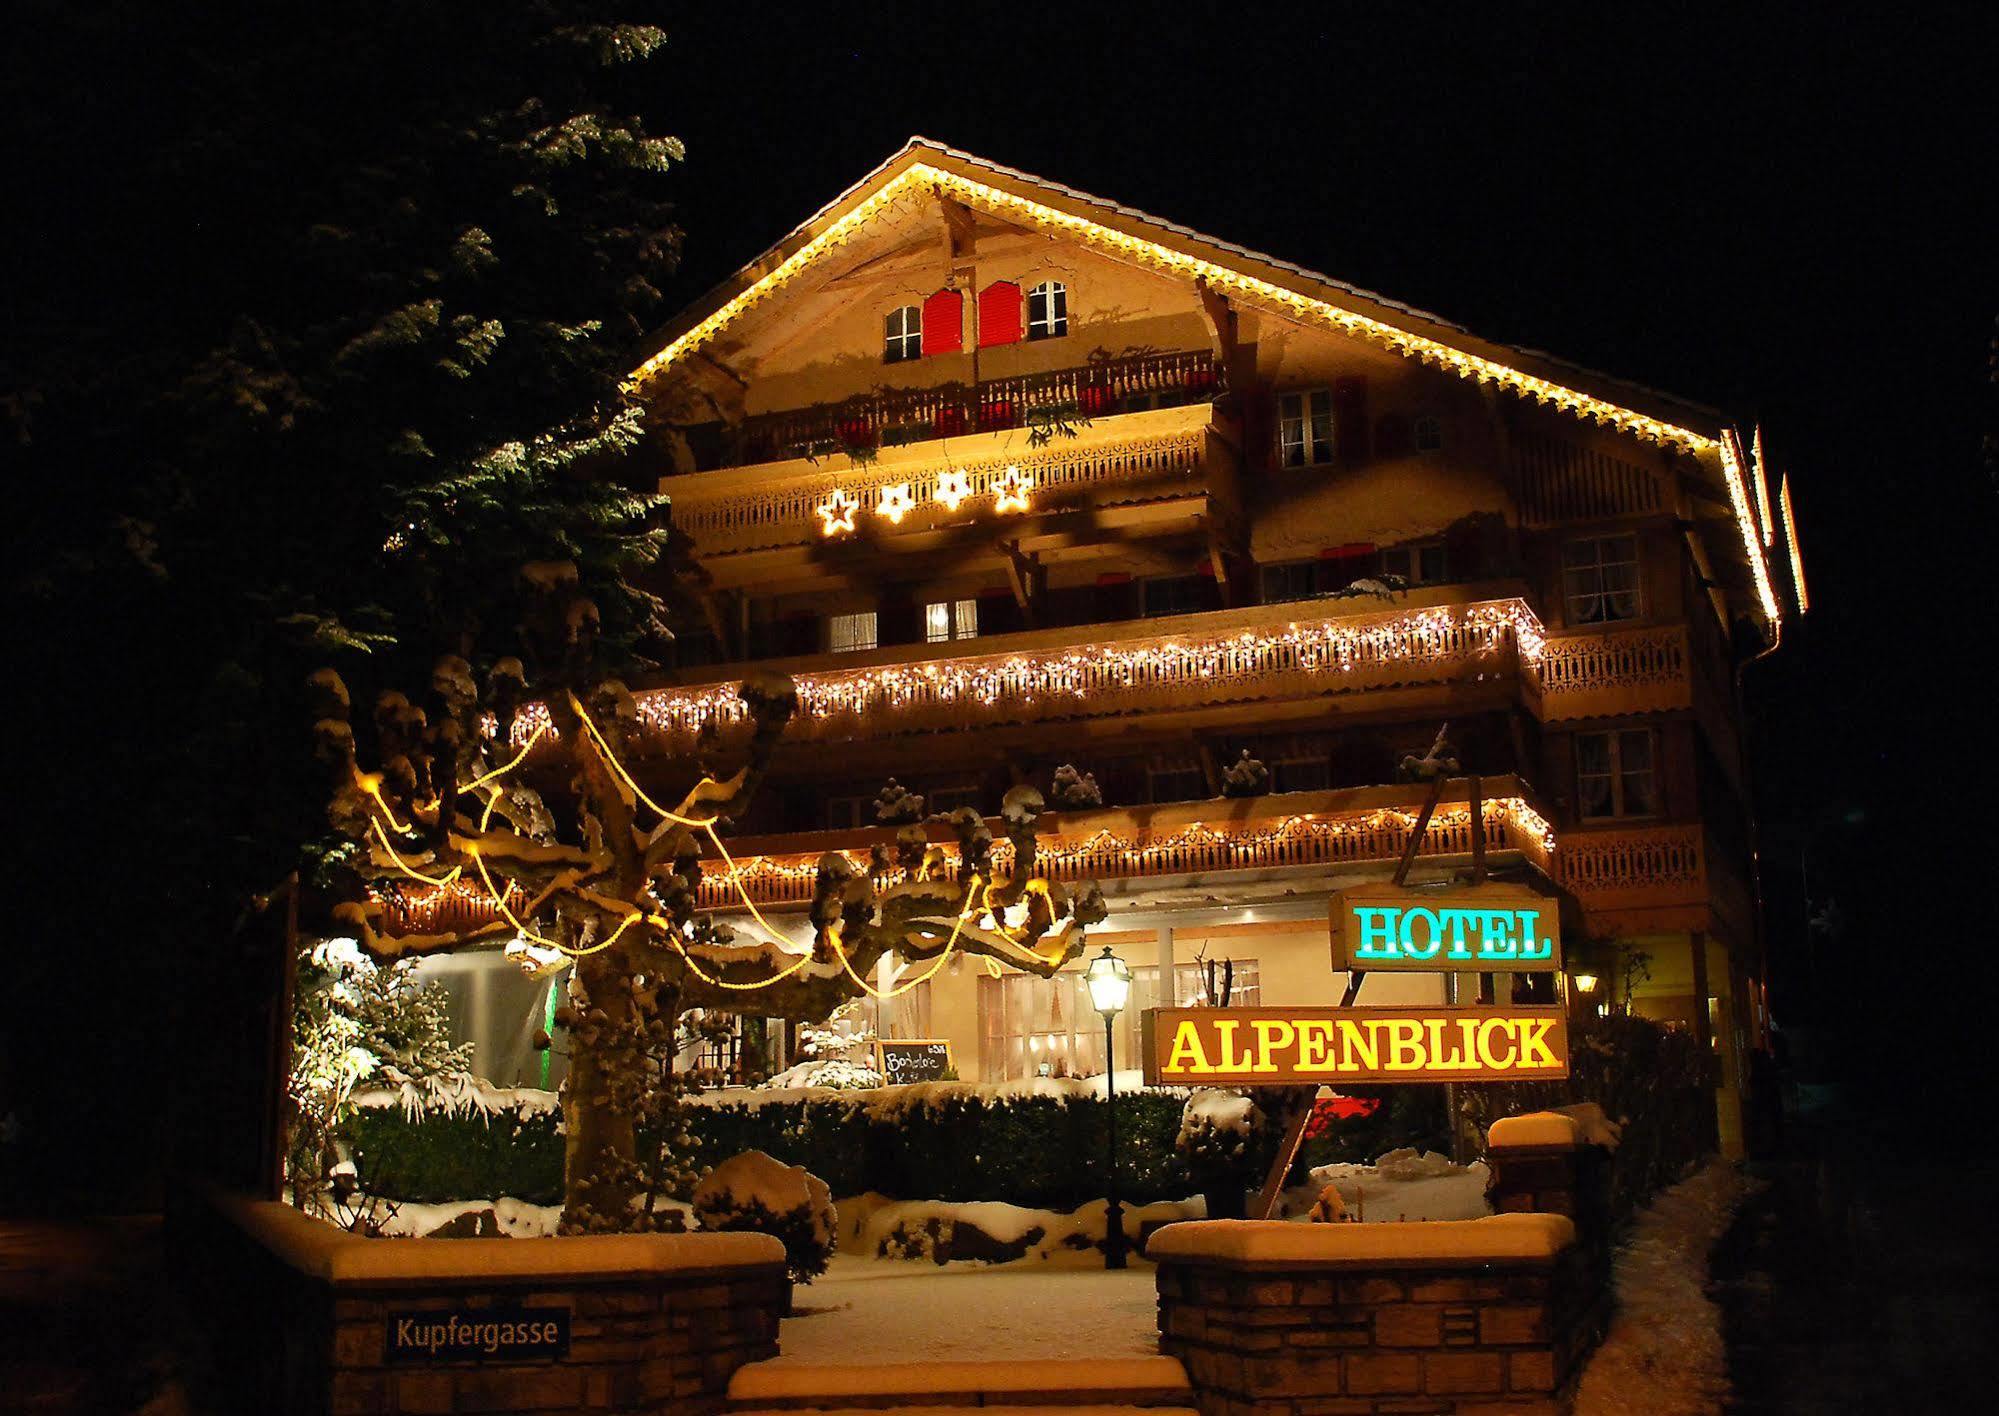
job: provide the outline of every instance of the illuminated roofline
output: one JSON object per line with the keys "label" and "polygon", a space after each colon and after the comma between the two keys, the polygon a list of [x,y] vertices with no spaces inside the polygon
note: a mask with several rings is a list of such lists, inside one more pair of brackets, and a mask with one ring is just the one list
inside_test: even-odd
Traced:
{"label": "illuminated roofline", "polygon": [[1785,473],[1780,482],[1779,501],[1790,560],[1794,590],[1800,615],[1809,611],[1809,599],[1792,501],[1789,477]]}
{"label": "illuminated roofline", "polygon": [[723,332],[821,258],[845,244],[912,190],[928,189],[994,215],[1065,233],[1087,246],[1115,257],[1203,281],[1217,290],[1318,323],[1481,384],[1490,384],[1659,444],[1719,459],[1764,613],[1773,624],[1779,617],[1739,451],[1729,447],[1732,430],[1713,438],[1480,355],[1237,270],[919,161],[911,164],[745,288],[642,362],[628,377],[626,387],[635,391]]}

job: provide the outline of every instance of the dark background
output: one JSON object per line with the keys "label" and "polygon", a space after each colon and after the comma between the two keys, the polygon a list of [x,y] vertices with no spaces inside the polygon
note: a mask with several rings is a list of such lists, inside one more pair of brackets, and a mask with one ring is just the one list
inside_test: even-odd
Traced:
{"label": "dark background", "polygon": [[[1704,402],[1763,429],[1776,467],[1792,473],[1814,611],[1748,673],[1778,1023],[1837,1043],[1813,1064],[1844,1083],[1860,1114],[1908,1128],[1971,1123],[1999,941],[1990,913],[1995,800],[1984,686],[1993,673],[1990,574],[1999,528],[1992,351],[1999,271],[1992,215],[1994,34],[1988,6],[1671,5],[694,5],[671,21],[674,86],[659,108],[688,146],[680,213],[688,238],[675,302],[690,301],[919,134],[1373,289],[1476,330]],[[52,309],[199,349],[226,330],[245,216],[284,193],[236,191],[240,211],[186,199],[147,157],[199,116],[204,76],[163,67],[155,30],[184,22],[178,12],[93,0],[74,12],[37,0],[30,19],[67,14],[3,61],[62,112],[14,154],[4,311],[9,341]],[[147,783],[93,779],[88,738],[55,732],[9,746],[33,758],[9,863],[10,932],[62,963],[10,997],[7,1081],[16,1096],[58,1077],[85,1098],[160,1111],[185,1035],[160,1036],[162,969],[136,967],[187,883],[120,869],[120,853],[170,851],[174,843],[121,839],[117,795]],[[171,677],[131,683],[112,660],[95,677],[107,706],[74,705],[75,721],[143,726],[145,696],[186,693]],[[92,654],[91,630],[126,607],[84,603],[11,612],[69,617],[63,652]],[[38,665],[12,657],[15,697],[38,694]],[[280,24],[276,10],[225,21],[206,8],[187,23]],[[29,515],[11,520],[9,537],[49,534]]]}

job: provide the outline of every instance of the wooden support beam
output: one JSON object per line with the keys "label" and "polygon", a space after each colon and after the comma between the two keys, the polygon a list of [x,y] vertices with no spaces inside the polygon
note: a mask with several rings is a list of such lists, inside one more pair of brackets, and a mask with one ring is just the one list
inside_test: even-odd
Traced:
{"label": "wooden support beam", "polygon": [[1019,541],[1001,541],[1000,548],[1005,554],[1009,586],[1028,625],[1033,626],[1037,618],[1039,601],[1045,585],[1045,570],[1037,554],[1021,550]]}
{"label": "wooden support beam", "polygon": [[938,202],[943,226],[943,246],[947,261],[974,256],[976,247],[976,219],[969,208],[947,195],[938,187],[932,188]]}
{"label": "wooden support beam", "polygon": [[1225,368],[1233,374],[1239,350],[1237,313],[1225,295],[1214,290],[1204,277],[1196,277],[1195,287],[1217,343],[1218,351]]}

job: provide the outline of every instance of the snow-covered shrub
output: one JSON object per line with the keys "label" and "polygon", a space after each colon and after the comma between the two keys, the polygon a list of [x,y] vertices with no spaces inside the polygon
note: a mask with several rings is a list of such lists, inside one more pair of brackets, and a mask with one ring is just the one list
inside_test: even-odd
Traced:
{"label": "snow-covered shrub", "polygon": [[302,950],[298,960],[292,1022],[292,1064],[286,1087],[290,1113],[287,1167],[294,1202],[306,1206],[328,1180],[335,1162],[335,1130],[349,1111],[353,1091],[363,1079],[422,1096],[455,1096],[469,1083],[470,1044],[451,1045],[446,996],[437,984],[418,984],[408,961],[382,967],[366,956],[351,938],[320,941]]}
{"label": "snow-covered shrub", "polygon": [[1263,762],[1251,756],[1245,747],[1237,760],[1224,771],[1222,779],[1222,792],[1225,797],[1247,797],[1268,794],[1271,784],[1271,773]]}
{"label": "snow-covered shrub", "polygon": [[1209,1198],[1209,1216],[1216,1218],[1241,1217],[1242,1195],[1256,1166],[1252,1148],[1263,1123],[1263,1114],[1248,1096],[1207,1088],[1192,1093],[1185,1104],[1174,1146],[1184,1161],[1195,1186]]}
{"label": "snow-covered shrub", "polygon": [[925,798],[906,789],[896,779],[891,778],[875,799],[875,819],[879,824],[899,826],[919,822],[923,819]]}
{"label": "snow-covered shrub", "polygon": [[769,1078],[763,1085],[772,1090],[789,1090],[811,1088],[838,1090],[865,1090],[881,1087],[886,1083],[883,1075],[871,1067],[842,1058],[827,1058],[802,1061]]}
{"label": "snow-covered shrub", "polygon": [[824,1272],[837,1243],[837,1216],[828,1185],[801,1166],[787,1165],[760,1151],[747,1151],[715,1167],[695,1188],[692,1207],[703,1229],[717,1231],[748,1231],[769,1234],[783,1242],[792,1281],[807,1282]]}
{"label": "snow-covered shrub", "polygon": [[1080,772],[1073,765],[1063,764],[1053,775],[1048,799],[1058,810],[1079,810],[1103,806],[1103,795],[1093,774]]}

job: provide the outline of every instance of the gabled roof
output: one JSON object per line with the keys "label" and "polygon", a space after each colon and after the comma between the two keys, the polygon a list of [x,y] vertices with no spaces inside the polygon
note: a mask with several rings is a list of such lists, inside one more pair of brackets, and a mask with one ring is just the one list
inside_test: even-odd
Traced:
{"label": "gabled roof", "polygon": [[1205,282],[1221,295],[1307,323],[1318,324],[1455,374],[1694,455],[1725,487],[1762,614],[1773,627],[1781,616],[1764,553],[1769,537],[1757,520],[1739,437],[1719,412],[1532,351],[1482,339],[1453,323],[1298,266],[918,137],[668,325],[657,348],[630,376],[638,387],[667,372],[882,219],[905,196],[930,192],[1001,220],[1059,234],[1118,260]]}

